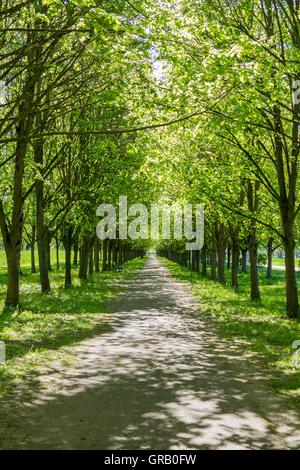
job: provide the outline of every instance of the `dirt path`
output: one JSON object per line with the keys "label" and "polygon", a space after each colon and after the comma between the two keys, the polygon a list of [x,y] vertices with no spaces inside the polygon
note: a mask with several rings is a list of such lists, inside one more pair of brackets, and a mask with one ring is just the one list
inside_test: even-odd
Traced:
{"label": "dirt path", "polygon": [[286,411],[285,400],[275,395],[270,388],[258,361],[246,354],[238,343],[232,343],[219,338],[209,323],[198,311],[194,300],[184,285],[170,278],[168,273],[155,257],[150,257],[139,277],[121,297],[115,307],[117,314],[109,317],[112,329],[109,333],[84,341],[75,349],[76,363],[66,370],[52,369],[37,378],[41,386],[37,398],[22,404],[22,424],[14,433],[13,448],[44,449],[226,449],[294,448],[300,446],[299,415]]}

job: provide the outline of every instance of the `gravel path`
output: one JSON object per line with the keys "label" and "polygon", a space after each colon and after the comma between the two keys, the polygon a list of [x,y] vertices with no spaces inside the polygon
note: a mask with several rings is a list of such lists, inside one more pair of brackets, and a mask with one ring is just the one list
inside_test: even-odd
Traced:
{"label": "gravel path", "polygon": [[13,448],[26,449],[253,449],[296,448],[300,446],[299,417],[294,410],[287,412],[285,398],[275,395],[269,385],[258,359],[246,352],[238,342],[231,342],[218,337],[209,320],[199,313],[195,300],[185,285],[170,278],[168,272],[153,255],[146,263],[137,280],[133,282],[114,306],[115,314],[107,316],[105,321],[110,322],[111,330],[107,333],[84,341],[74,348],[75,364],[63,369],[56,367],[43,372],[36,379],[39,383],[39,395],[21,404],[15,413],[22,413],[22,424],[15,430]]}

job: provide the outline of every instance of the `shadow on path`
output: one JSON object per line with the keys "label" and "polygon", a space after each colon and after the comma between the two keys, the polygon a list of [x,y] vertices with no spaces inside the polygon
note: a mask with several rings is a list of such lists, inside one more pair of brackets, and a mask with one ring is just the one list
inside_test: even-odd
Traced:
{"label": "shadow on path", "polygon": [[18,426],[14,432],[14,442],[10,442],[10,448],[21,449],[250,449],[299,448],[299,415],[294,411],[286,411],[285,400],[272,392],[259,360],[245,351],[238,342],[230,342],[219,338],[208,321],[198,312],[196,303],[184,285],[170,278],[168,272],[155,257],[150,257],[138,278],[112,307],[116,314],[108,317],[110,332],[84,341],[75,350],[76,364],[63,370],[58,368],[48,369],[36,378],[39,383],[39,393],[20,404],[16,411],[22,419],[23,424]]}

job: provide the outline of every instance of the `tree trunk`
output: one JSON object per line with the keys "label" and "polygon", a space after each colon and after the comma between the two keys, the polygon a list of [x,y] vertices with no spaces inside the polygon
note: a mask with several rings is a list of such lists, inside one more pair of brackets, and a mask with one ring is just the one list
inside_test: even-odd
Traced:
{"label": "tree trunk", "polygon": [[87,277],[88,266],[89,256],[89,244],[90,242],[88,237],[84,236],[82,240],[80,251],[80,259],[79,274],[79,278],[82,279],[86,279]]}
{"label": "tree trunk", "polygon": [[242,272],[245,273],[247,272],[247,249],[244,248],[241,250],[242,254]]}
{"label": "tree trunk", "polygon": [[68,288],[72,286],[72,277],[71,264],[72,242],[72,228],[67,228],[63,236],[63,241],[65,252],[65,288]]}
{"label": "tree trunk", "polygon": [[94,249],[94,258],[95,268],[95,272],[98,273],[100,272],[100,242],[98,238],[95,240]]}
{"label": "tree trunk", "polygon": [[117,240],[113,240],[111,241],[112,247],[112,260],[115,265],[117,265]]}
{"label": "tree trunk", "polygon": [[109,240],[108,243],[108,247],[107,262],[107,266],[108,270],[111,270],[112,262],[112,240]]}
{"label": "tree trunk", "polygon": [[251,290],[250,297],[252,301],[256,301],[260,300],[260,296],[258,278],[257,255],[257,249],[256,228],[255,223],[252,223],[251,231],[249,238],[249,246],[250,268],[250,272]]}
{"label": "tree trunk", "polygon": [[103,242],[103,256],[102,267],[102,271],[107,271],[108,267],[107,265],[107,261],[108,243],[108,239],[104,239]]}
{"label": "tree trunk", "polygon": [[201,274],[204,278],[207,274],[207,254],[206,245],[204,244],[202,249],[201,256],[202,265]]}
{"label": "tree trunk", "polygon": [[44,227],[44,213],[43,190],[43,181],[39,180],[36,183],[36,217],[37,239],[39,270],[41,289],[43,293],[49,293],[51,289],[50,284],[48,269],[47,243],[47,239]]}
{"label": "tree trunk", "polygon": [[[43,180],[38,179],[36,183],[36,215],[37,237],[38,256],[39,264],[40,281],[41,285],[41,289],[43,293],[49,293],[51,289],[48,271],[49,271],[48,260],[48,244],[47,235],[44,224],[44,197],[43,193],[44,189],[44,184]],[[35,160],[37,163],[37,156]]]}
{"label": "tree trunk", "polygon": [[59,270],[60,268],[59,251],[59,241],[58,237],[55,238],[56,246],[56,269]]}
{"label": "tree trunk", "polygon": [[295,262],[295,245],[293,233],[293,228],[286,226],[285,228],[284,251],[285,249],[285,272],[286,280],[285,278],[286,288],[286,314],[288,318],[297,318],[299,314],[298,292],[296,279]]}
{"label": "tree trunk", "polygon": [[[51,289],[48,270],[48,248],[47,231],[44,222],[44,211],[45,207],[44,194],[44,179],[43,175],[44,155],[43,140],[41,139],[34,142],[34,160],[38,167],[40,173],[39,177],[36,181],[35,186],[36,208],[36,219],[37,239],[39,270],[41,289],[43,293],[49,293]],[[41,116],[39,112],[37,115],[37,126],[41,132]]]}
{"label": "tree trunk", "polygon": [[76,238],[73,245],[73,265],[77,267],[78,265],[78,254],[79,248],[78,237],[76,237]]}
{"label": "tree trunk", "polygon": [[94,272],[94,245],[90,246],[89,255],[88,270],[88,274],[89,276],[93,276]]}
{"label": "tree trunk", "polygon": [[229,270],[231,266],[231,249],[229,246],[227,249],[227,269]]}
{"label": "tree trunk", "polygon": [[19,302],[19,291],[20,269],[20,262],[21,244],[17,244],[15,240],[9,247],[6,247],[7,267],[8,279],[7,284],[7,288],[6,299],[5,304],[9,306],[18,306]]}
{"label": "tree trunk", "polygon": [[[251,290],[250,297],[252,301],[256,301],[260,300],[260,296],[258,280],[257,253],[258,246],[256,232],[256,223],[252,218],[251,220],[250,232],[248,241],[249,243],[250,273]],[[258,210],[258,197],[259,183],[258,181],[252,182],[248,179],[247,186],[247,194],[248,210],[252,213]]]}
{"label": "tree trunk", "polygon": [[200,272],[200,250],[197,250],[195,253],[195,270],[197,273],[198,275]]}
{"label": "tree trunk", "polygon": [[231,280],[231,284],[233,289],[236,290],[238,287],[238,278],[239,258],[239,246],[238,239],[236,234],[235,233],[232,237],[232,261]]}
{"label": "tree trunk", "polygon": [[[299,127],[300,103],[295,103],[293,109],[291,153],[291,159],[287,173],[285,169],[286,153],[284,149],[282,130],[282,121],[280,108],[274,105],[273,112],[274,119],[276,167],[279,192],[279,203],[281,222],[283,233],[283,241],[285,252],[286,297],[286,314],[288,318],[297,318],[299,314],[298,292],[297,288],[294,253],[295,246],[294,229],[297,194],[298,171],[299,161]],[[293,34],[298,34],[298,21]],[[285,183],[288,179],[288,184]]]}
{"label": "tree trunk", "polygon": [[51,259],[51,238],[48,238],[47,236],[47,259],[48,271],[52,272]]}
{"label": "tree trunk", "polygon": [[272,276],[272,265],[273,247],[273,238],[271,238],[268,240],[267,249],[267,272],[266,276],[269,280]]}
{"label": "tree trunk", "polygon": [[217,241],[218,266],[218,275],[217,279],[219,283],[224,284],[226,283],[225,278],[225,253],[226,249],[225,240],[225,228],[223,223],[217,223],[216,237]]}
{"label": "tree trunk", "polygon": [[215,281],[217,280],[217,255],[215,247],[213,245],[210,256],[211,274],[211,279]]}
{"label": "tree trunk", "polygon": [[31,272],[32,274],[36,273],[35,256],[35,239],[36,227],[34,223],[32,226],[31,243],[30,242],[31,257]]}

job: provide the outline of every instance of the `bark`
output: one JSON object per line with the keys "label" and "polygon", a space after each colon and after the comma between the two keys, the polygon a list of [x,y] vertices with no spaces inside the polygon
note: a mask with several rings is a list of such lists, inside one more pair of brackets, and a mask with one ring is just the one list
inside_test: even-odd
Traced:
{"label": "bark", "polygon": [[[260,300],[260,296],[258,278],[257,255],[257,251],[258,245],[256,231],[256,222],[252,219],[251,221],[249,237],[249,247],[250,269],[250,276],[251,290],[250,297],[252,301],[256,301]],[[252,182],[248,179],[247,186],[247,195],[248,209],[250,213],[256,212],[258,209],[258,195],[259,183],[258,181]]]}
{"label": "bark", "polygon": [[82,240],[80,251],[80,259],[79,274],[79,278],[82,279],[86,279],[87,277],[88,266],[89,256],[89,246],[90,242],[89,237],[85,235]]}
{"label": "bark", "polygon": [[79,248],[78,237],[76,237],[75,241],[74,239],[73,250],[73,264],[74,266],[78,266],[78,256]]}
{"label": "bark", "polygon": [[104,239],[106,240],[103,240],[103,258],[102,267],[102,271],[107,271],[108,268],[107,263],[108,245],[108,239]]}
{"label": "bark", "polygon": [[200,250],[197,250],[195,253],[195,270],[199,275],[200,271]]}
{"label": "bark", "polygon": [[231,266],[231,251],[232,251],[230,247],[228,247],[227,250],[227,269],[229,270]]}
{"label": "bark", "polygon": [[245,273],[247,272],[247,250],[246,248],[242,248],[241,253],[242,251],[242,272]]}
{"label": "bark", "polygon": [[89,251],[89,255],[88,270],[88,274],[89,276],[93,276],[94,272],[94,247],[95,246],[91,245]]}
{"label": "bark", "polygon": [[[276,167],[279,192],[279,203],[282,229],[283,231],[283,243],[285,251],[286,296],[286,314],[288,318],[297,318],[299,314],[298,292],[296,279],[295,262],[294,258],[295,244],[294,230],[295,216],[296,192],[298,169],[299,145],[299,128],[300,104],[295,104],[293,112],[292,138],[291,159],[289,163],[288,174],[284,168],[284,155],[281,131],[282,122],[279,108],[275,106],[273,110],[274,118],[275,140]],[[288,178],[288,184],[285,183]]]}
{"label": "bark", "polygon": [[204,243],[202,250],[201,255],[202,267],[201,274],[204,278],[207,274],[207,250],[205,244]]}
{"label": "bark", "polygon": [[249,238],[249,247],[250,269],[250,273],[251,291],[250,296],[251,300],[256,301],[260,300],[260,296],[258,278],[257,255],[257,249],[258,245],[256,235],[256,226],[253,222]]}
{"label": "bark", "polygon": [[272,276],[272,265],[273,247],[273,238],[269,238],[267,246],[267,273],[266,275],[269,280]]}
{"label": "bark", "polygon": [[47,237],[47,259],[48,271],[52,271],[51,260],[51,238]]}
{"label": "bark", "polygon": [[117,265],[117,242],[116,240],[112,240],[111,242],[112,246],[112,259],[114,264]]}
{"label": "bark", "polygon": [[59,250],[59,241],[58,237],[55,238],[56,244],[56,269],[59,270],[60,268]]}
{"label": "bark", "polygon": [[121,243],[120,244],[118,254],[118,261],[119,265],[123,265],[122,264],[124,260],[123,253],[123,247]]}
{"label": "bark", "polygon": [[[49,293],[51,289],[49,276],[48,261],[48,243],[44,220],[44,183],[42,175],[37,179],[35,186],[36,204],[36,217],[37,239],[38,256],[39,270],[41,289],[43,293]],[[34,147],[34,157],[35,163],[39,165],[39,168],[42,168],[43,164],[43,145],[41,142],[37,142]]]}
{"label": "bark", "polygon": [[211,279],[215,281],[217,280],[217,255],[215,247],[212,247],[212,250],[210,256],[211,274]]}
{"label": "bark", "polygon": [[71,264],[72,242],[72,232],[73,232],[72,228],[68,227],[65,231],[63,235],[63,242],[65,250],[65,288],[68,288],[72,286],[72,279]]}
{"label": "bark", "polygon": [[107,266],[108,270],[111,270],[112,262],[112,242],[110,239],[108,242],[108,247],[107,262]]}
{"label": "bark", "polygon": [[217,279],[219,283],[224,284],[225,284],[225,268],[224,270],[225,264],[225,253],[226,249],[225,238],[225,228],[223,223],[217,223],[216,226],[216,236],[217,246],[218,262]]}
{"label": "bark", "polygon": [[239,249],[238,232],[236,229],[232,234],[231,238],[232,242],[232,258],[231,279],[231,284],[233,289],[236,290],[238,287],[238,278],[239,258]]}
{"label": "bark", "polygon": [[7,287],[6,304],[7,305],[17,306],[19,303],[19,289],[20,267],[20,250],[16,249],[16,245],[12,243],[12,245],[6,248],[7,265],[8,275]]}
{"label": "bark", "polygon": [[284,245],[285,255],[285,272],[286,280],[285,278],[286,290],[286,314],[288,318],[297,318],[299,314],[298,291],[296,279],[295,262],[295,245],[292,225],[284,227],[285,233]]}
{"label": "bark", "polygon": [[31,257],[31,273],[36,273],[35,256],[35,241],[36,227],[34,223],[32,226],[31,243],[30,242]]}
{"label": "bark", "polygon": [[100,242],[98,238],[97,238],[94,245],[94,258],[95,268],[95,272],[98,273],[100,272]]}

